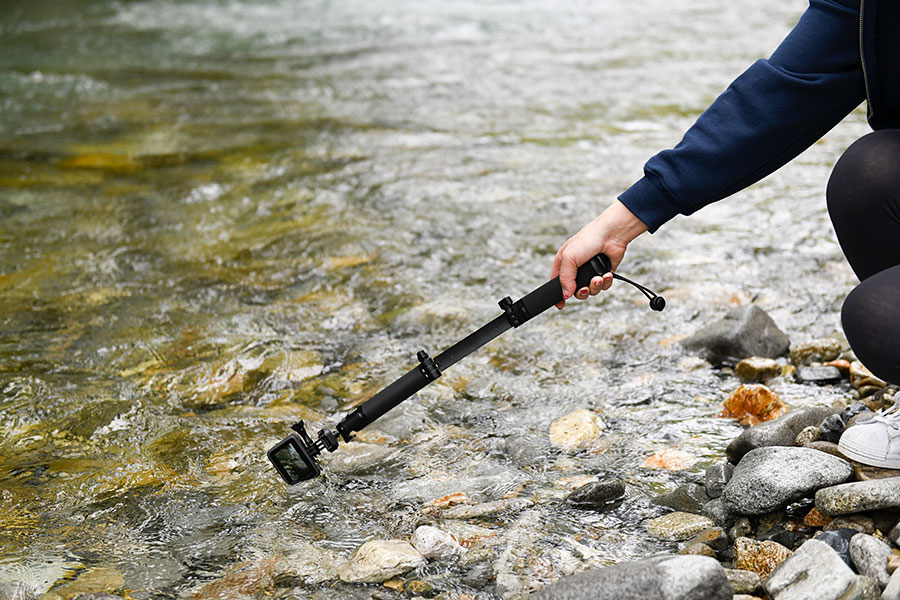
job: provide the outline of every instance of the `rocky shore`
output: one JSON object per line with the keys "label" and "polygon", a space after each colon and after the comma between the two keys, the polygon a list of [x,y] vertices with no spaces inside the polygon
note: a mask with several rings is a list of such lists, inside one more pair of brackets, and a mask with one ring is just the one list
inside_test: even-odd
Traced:
{"label": "rocky shore", "polygon": [[[696,471],[677,449],[648,458],[644,466],[671,471],[678,488],[640,503],[627,477],[610,472],[561,475],[549,489],[513,491],[489,501],[474,501],[462,491],[421,503],[397,529],[406,535],[362,542],[350,553],[308,541],[297,542],[292,549],[250,559],[219,579],[198,584],[191,594],[195,599],[278,597],[471,600],[532,597],[538,600],[621,600],[654,598],[673,600],[900,600],[900,472],[866,467],[840,456],[836,443],[844,428],[899,399],[896,390],[867,372],[839,341],[829,339],[791,345],[765,313],[753,306],[736,309],[724,321],[683,341],[686,348],[702,353],[711,364],[745,381],[722,405],[720,416],[744,423],[747,427],[727,445],[725,460]],[[542,522],[552,510],[597,514],[632,509],[645,534],[671,549],[668,553],[613,564],[578,534],[552,546],[542,543]],[[112,569],[91,568],[39,591],[15,580],[0,584],[0,600],[113,600],[132,597],[121,575]],[[579,409],[549,424],[548,444],[563,456],[607,452],[606,422],[592,410]],[[845,385],[847,402],[832,406],[787,407],[765,383],[786,377],[804,385]]]}

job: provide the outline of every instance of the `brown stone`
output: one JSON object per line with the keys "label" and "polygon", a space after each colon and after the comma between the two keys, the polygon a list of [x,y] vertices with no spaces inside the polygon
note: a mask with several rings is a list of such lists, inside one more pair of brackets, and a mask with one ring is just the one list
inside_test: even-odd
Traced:
{"label": "brown stone", "polygon": [[851,460],[851,464],[854,470],[855,479],[863,481],[888,478],[893,477],[897,477],[898,473],[897,469],[889,469],[865,465]]}
{"label": "brown stone", "polygon": [[781,375],[781,366],[774,359],[761,357],[750,357],[742,360],[736,365],[735,370],[736,374],[744,381],[751,382],[763,382],[774,377]]}
{"label": "brown stone", "polygon": [[738,419],[742,425],[753,425],[776,418],[787,412],[787,408],[781,399],[770,389],[764,385],[756,384],[754,385],[743,385],[733,392],[724,403],[719,416],[721,417]]}
{"label": "brown stone", "polygon": [[808,447],[846,460],[846,457],[838,450],[838,444],[831,442],[821,440],[810,443]]}
{"label": "brown stone", "polygon": [[824,527],[831,523],[832,518],[820,512],[817,508],[813,507],[803,519],[803,524],[809,527]]}
{"label": "brown stone", "polygon": [[734,545],[734,568],[746,570],[757,573],[764,580],[772,571],[786,559],[793,554],[791,550],[773,541],[766,541],[760,542],[747,537],[736,538]]}
{"label": "brown stone", "polygon": [[900,566],[900,555],[894,553],[890,558],[887,565],[887,569],[890,574],[893,574]]}
{"label": "brown stone", "polygon": [[693,543],[690,543],[676,553],[682,555],[694,555],[707,556],[712,558],[716,558],[716,552],[711,548],[705,544],[697,542]]}

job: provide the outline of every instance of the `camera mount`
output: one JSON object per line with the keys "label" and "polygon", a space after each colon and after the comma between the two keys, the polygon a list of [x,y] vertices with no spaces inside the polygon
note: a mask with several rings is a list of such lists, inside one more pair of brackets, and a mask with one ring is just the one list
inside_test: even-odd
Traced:
{"label": "camera mount", "polygon": [[[322,472],[315,458],[324,451],[333,452],[339,447],[339,437],[348,443],[353,437],[353,432],[359,431],[441,376],[442,372],[511,328],[516,328],[564,299],[559,278],[555,277],[515,302],[508,296],[498,302],[503,313],[432,359],[424,349],[417,352],[418,365],[359,406],[336,425],[335,431],[321,429],[314,441],[306,431],[304,421],[292,425],[293,433],[268,450],[267,455],[282,479],[290,485],[316,477]],[[592,278],[610,272],[611,264],[607,256],[599,254],[577,269],[576,290],[588,286]],[[656,311],[663,311],[666,300],[647,288],[613,272],[613,277],[635,286],[650,300],[650,307]]]}

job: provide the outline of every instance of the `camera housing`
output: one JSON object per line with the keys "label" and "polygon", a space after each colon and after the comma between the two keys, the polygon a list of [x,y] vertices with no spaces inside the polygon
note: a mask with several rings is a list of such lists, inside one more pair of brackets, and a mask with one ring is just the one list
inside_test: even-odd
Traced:
{"label": "camera housing", "polygon": [[321,470],[314,457],[308,449],[308,447],[297,433],[292,433],[267,451],[267,456],[280,476],[289,486],[307,480],[320,476]]}

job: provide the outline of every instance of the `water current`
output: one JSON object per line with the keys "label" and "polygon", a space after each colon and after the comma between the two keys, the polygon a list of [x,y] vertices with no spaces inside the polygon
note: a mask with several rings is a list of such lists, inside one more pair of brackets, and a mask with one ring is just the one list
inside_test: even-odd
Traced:
{"label": "water current", "polygon": [[[657,512],[648,499],[720,460],[738,425],[715,416],[737,379],[685,355],[676,341],[738,304],[759,303],[795,342],[838,332],[840,302],[854,282],[828,224],[822,192],[831,166],[844,147],[866,131],[862,109],[783,170],[739,195],[634,242],[620,270],[667,295],[670,308],[653,314],[637,291],[621,284],[594,300],[550,312],[493,342],[366,431],[361,444],[322,459],[328,477],[290,488],[278,481],[263,454],[299,418],[332,426],[349,408],[412,367],[419,347],[436,354],[497,314],[497,299],[520,296],[547,279],[555,248],[639,177],[646,157],[673,144],[708,103],[752,61],[770,53],[806,7],[801,0],[634,0],[630,2],[466,1],[89,1],[74,3],[8,0],[0,12],[0,581],[23,580],[41,592],[61,589],[91,573],[135,598],[224,597],[369,598],[380,586],[340,583],[329,570],[368,538],[409,538],[425,501],[462,491],[474,502],[518,496],[536,500],[531,526],[501,514],[468,534],[501,536],[500,562],[524,581],[520,590],[505,591],[455,565],[431,564],[416,573],[450,598],[523,594],[560,576],[559,561],[577,545],[599,565],[672,549],[646,535],[640,520]],[[629,497],[607,514],[560,510],[558,480],[603,472],[625,479]],[[549,448],[550,422],[580,407],[598,411],[606,422],[606,452],[566,455]],[[791,405],[830,402],[842,392],[781,381],[773,387]],[[674,447],[692,457],[684,472],[643,468],[647,456]],[[290,563],[291,578],[272,576],[277,561]]]}

